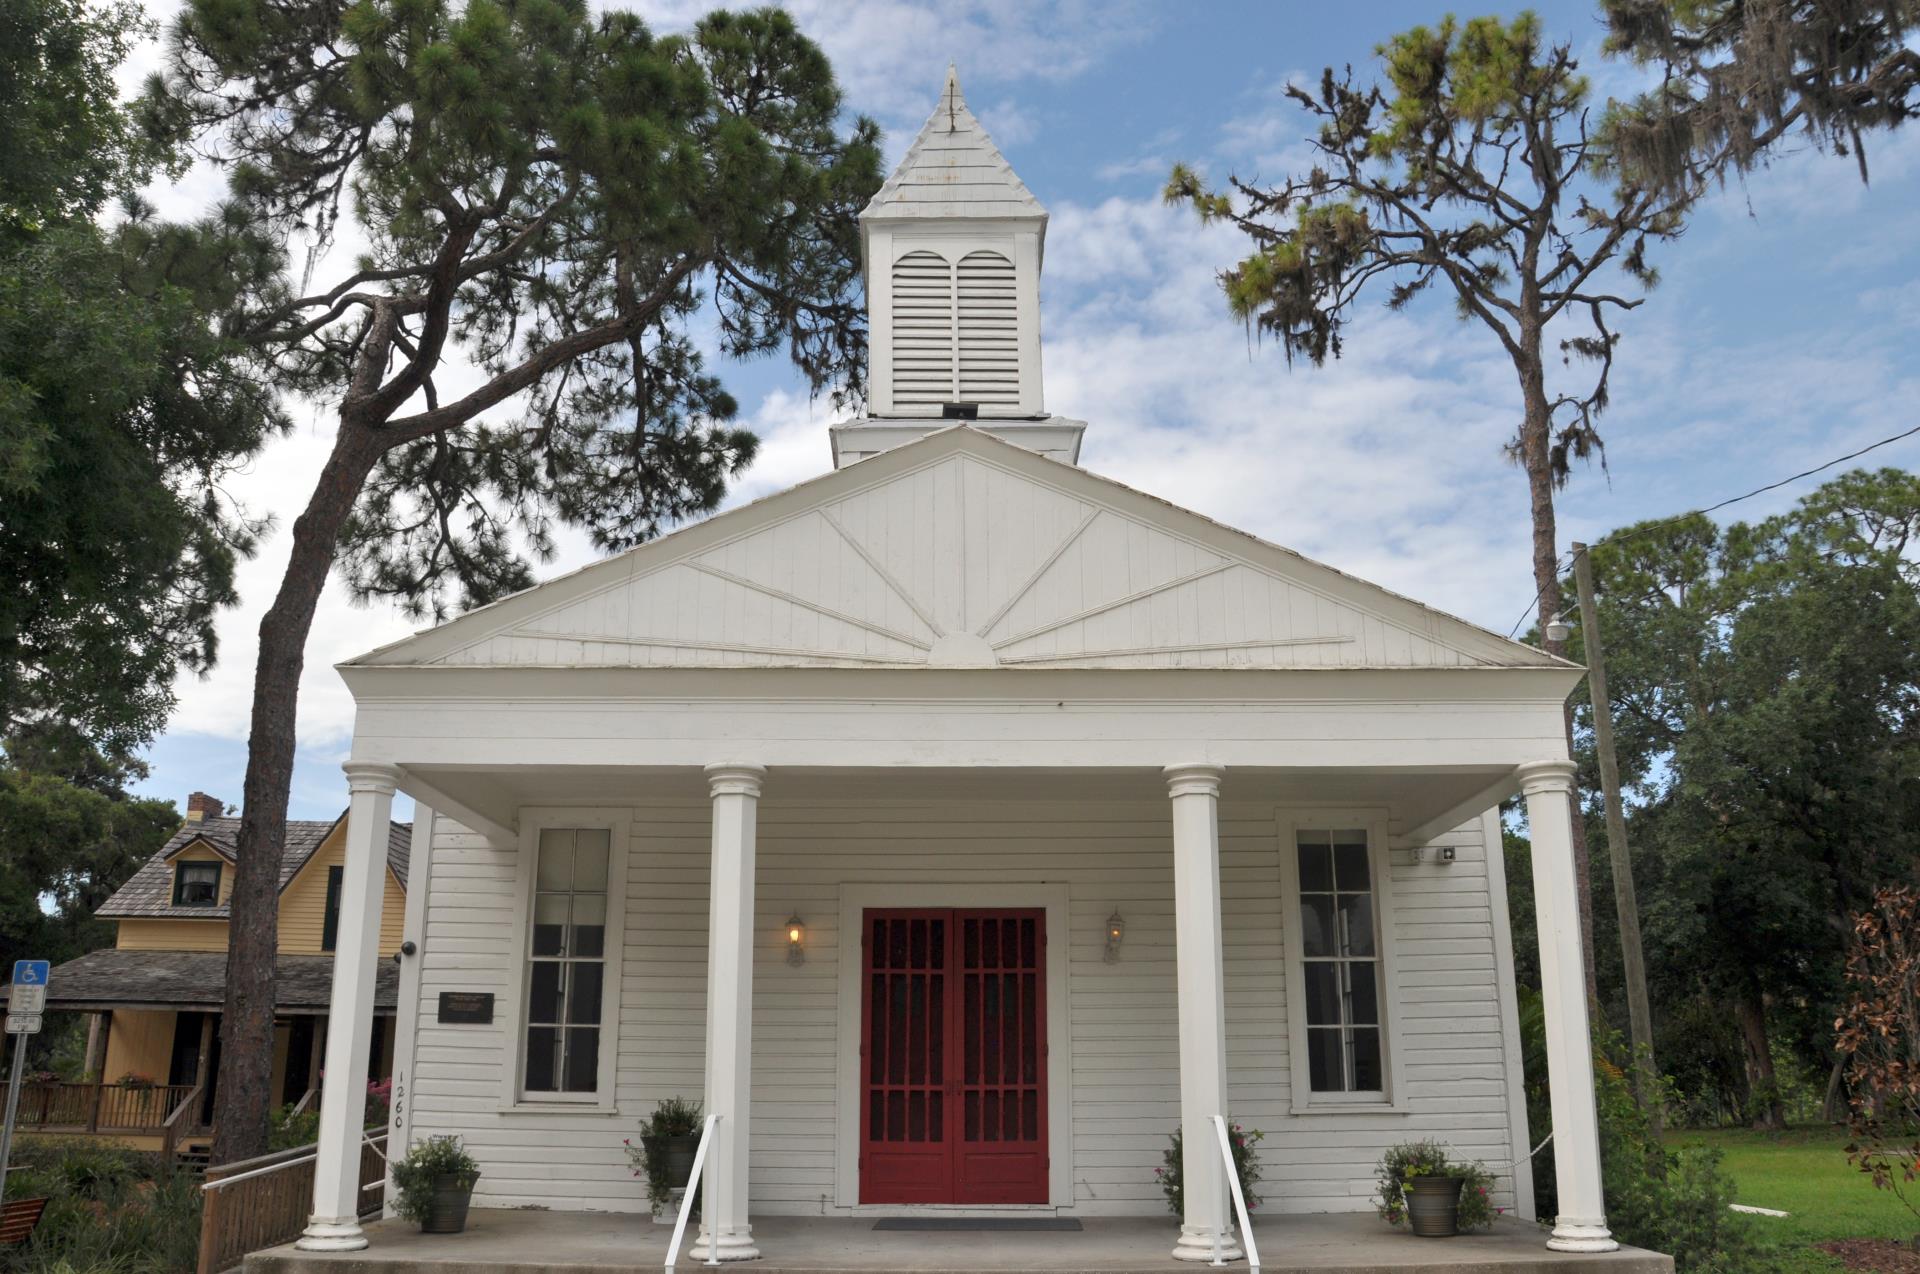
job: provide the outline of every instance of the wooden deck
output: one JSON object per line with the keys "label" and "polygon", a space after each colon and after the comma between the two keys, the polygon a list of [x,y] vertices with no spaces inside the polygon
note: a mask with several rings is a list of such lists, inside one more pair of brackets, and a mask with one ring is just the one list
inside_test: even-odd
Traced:
{"label": "wooden deck", "polygon": [[[763,1260],[733,1267],[743,1274],[1167,1274],[1196,1274],[1210,1267],[1176,1262],[1169,1257],[1177,1229],[1168,1218],[1088,1218],[1082,1232],[875,1232],[873,1217],[855,1218],[764,1218],[753,1223]],[[424,1236],[405,1223],[387,1221],[368,1227],[369,1249],[346,1253],[304,1253],[287,1246],[250,1255],[246,1274],[596,1274],[661,1268],[670,1230],[640,1215],[536,1210],[475,1210],[464,1235]],[[1504,1221],[1487,1234],[1421,1240],[1390,1228],[1368,1213],[1312,1216],[1270,1216],[1254,1222],[1265,1274],[1398,1274],[1405,1271],[1502,1274],[1672,1274],[1672,1258],[1631,1248],[1610,1254],[1577,1256],[1547,1251],[1544,1231],[1526,1222]],[[707,1268],[682,1253],[677,1274],[697,1274]],[[1245,1270],[1244,1260],[1227,1268]]]}

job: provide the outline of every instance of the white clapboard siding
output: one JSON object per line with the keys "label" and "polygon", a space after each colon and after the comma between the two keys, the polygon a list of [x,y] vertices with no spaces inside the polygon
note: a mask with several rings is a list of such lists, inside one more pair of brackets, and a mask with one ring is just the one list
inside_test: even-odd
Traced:
{"label": "white clapboard siding", "polygon": [[961,258],[957,267],[957,326],[959,359],[958,400],[984,406],[1015,406],[1020,400],[1018,309],[1014,263],[999,252],[974,251]]}
{"label": "white clapboard siding", "polygon": [[954,287],[952,266],[945,258],[930,250],[908,252],[895,261],[891,273],[891,323],[892,379],[895,409],[906,414],[938,414],[942,404],[955,399],[955,364]]}
{"label": "white clapboard siding", "polygon": [[[430,662],[485,666],[925,666],[936,663],[943,635],[979,644],[1001,666],[1050,668],[1445,668],[1542,661],[1544,657],[1381,593],[1376,607],[1329,571],[1254,542],[1225,543],[1198,520],[1156,504],[1148,511],[1105,499],[1101,487],[1049,482],[984,455],[950,454],[878,482],[838,490],[865,465],[832,476],[815,499],[676,554],[673,538],[592,569],[542,607],[540,589],[505,604],[492,629],[480,628],[483,612],[444,631],[473,630]],[[401,646],[381,662],[404,660]]]}
{"label": "white clapboard siding", "polygon": [[[917,882],[1065,885],[1071,931],[1049,934],[1048,959],[1069,961],[1067,1001],[1048,1010],[1069,1015],[1073,1212],[1160,1215],[1165,1207],[1154,1177],[1180,1106],[1169,824],[1165,802],[906,803],[878,799],[862,806],[768,799],[761,804],[757,885],[752,1174],[755,1211],[764,1214],[833,1212],[836,1170],[839,960],[860,958],[838,932],[841,886]],[[1513,1155],[1506,1041],[1501,1032],[1492,912],[1479,822],[1444,838],[1458,853],[1453,864],[1418,864],[1397,852],[1392,869],[1401,1055],[1410,1113],[1292,1116],[1276,809],[1227,803],[1221,813],[1228,1058],[1233,1118],[1264,1133],[1265,1212],[1366,1209],[1378,1156],[1396,1141],[1432,1135],[1502,1170]],[[621,1147],[658,1099],[702,1092],[709,807],[695,801],[634,809],[619,1023],[616,1116],[502,1110],[502,1070],[516,1041],[512,1026],[442,1026],[423,1012],[411,1085],[412,1136],[459,1133],[482,1164],[478,1205],[642,1210],[645,1198]],[[440,821],[423,939],[421,1003],[431,1006],[441,990],[486,990],[508,1001],[515,851],[494,849]],[[805,964],[787,965],[783,922],[797,912],[807,925]],[[1117,908],[1127,924],[1121,961],[1104,963],[1104,921]]]}

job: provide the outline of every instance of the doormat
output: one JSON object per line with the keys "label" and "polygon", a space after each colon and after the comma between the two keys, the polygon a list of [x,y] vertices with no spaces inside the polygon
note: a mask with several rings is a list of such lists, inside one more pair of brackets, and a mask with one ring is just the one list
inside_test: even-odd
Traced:
{"label": "doormat", "polygon": [[1068,1217],[899,1217],[879,1219],[872,1228],[877,1231],[1017,1232],[1077,1232],[1083,1229],[1080,1219]]}

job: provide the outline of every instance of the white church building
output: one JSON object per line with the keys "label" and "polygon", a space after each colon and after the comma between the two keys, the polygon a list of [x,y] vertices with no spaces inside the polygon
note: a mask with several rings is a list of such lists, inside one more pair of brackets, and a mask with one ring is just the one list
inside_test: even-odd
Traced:
{"label": "white church building", "polygon": [[[353,802],[334,990],[330,1073],[365,1074],[390,804],[397,790],[417,799],[394,1069],[392,1144],[457,1133],[482,1166],[475,1206],[647,1214],[623,1145],[662,1098],[700,1099],[712,1122],[697,1259],[780,1256],[754,1223],[771,1217],[948,1214],[1165,1217],[1174,1256],[1206,1261],[1231,1209],[1215,1117],[1264,1132],[1261,1231],[1283,1236],[1289,1214],[1370,1210],[1382,1151],[1432,1137],[1499,1174],[1497,1205],[1531,1215],[1530,1151],[1497,803],[1523,793],[1530,823],[1560,1202],[1548,1247],[1607,1252],[1570,841],[1571,775],[1561,714],[1581,669],[1083,468],[1081,422],[1049,414],[1043,394],[1040,287],[1047,214],[992,144],[950,79],[937,109],[862,217],[871,335],[871,413],[831,428],[832,471],[341,665],[358,707],[348,772]],[[362,1092],[328,1085],[309,1249],[355,1248]],[[1176,1128],[1184,1131],[1185,1215],[1176,1226],[1156,1175]]]}

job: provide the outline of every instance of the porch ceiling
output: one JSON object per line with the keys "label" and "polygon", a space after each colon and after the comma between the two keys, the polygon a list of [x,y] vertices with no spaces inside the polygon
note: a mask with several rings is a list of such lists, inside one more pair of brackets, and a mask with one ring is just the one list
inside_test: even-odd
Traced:
{"label": "porch ceiling", "polygon": [[[898,768],[783,766],[769,770],[762,799],[769,802],[1080,800],[1158,801],[1167,799],[1166,780],[1156,768]],[[1440,769],[1230,768],[1224,772],[1221,800],[1298,805],[1385,807],[1398,825],[1412,829],[1459,812],[1453,827],[1500,799],[1512,769],[1490,765]],[[433,789],[504,826],[516,827],[520,808],[530,806],[620,806],[649,801],[708,801],[706,774],[696,767],[619,767],[528,765],[507,767],[409,766],[408,773]]]}

